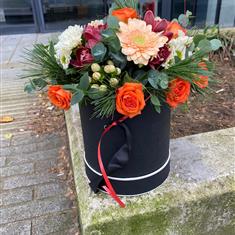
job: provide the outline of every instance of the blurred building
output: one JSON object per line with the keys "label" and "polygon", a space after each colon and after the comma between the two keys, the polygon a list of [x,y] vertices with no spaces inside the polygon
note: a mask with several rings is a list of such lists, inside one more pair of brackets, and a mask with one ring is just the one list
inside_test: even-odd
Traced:
{"label": "blurred building", "polygon": [[[69,25],[86,23],[97,18],[103,18],[108,13],[108,7],[112,1],[108,0],[0,0],[0,20],[1,34],[36,32],[46,32],[62,30]],[[192,24],[201,27],[208,25],[218,24],[222,27],[233,27],[235,24],[235,0],[154,0],[140,0],[139,3],[140,12],[143,14],[148,9],[152,10],[161,17],[169,19],[176,18],[179,14],[183,13],[186,9],[191,11],[195,17]]]}

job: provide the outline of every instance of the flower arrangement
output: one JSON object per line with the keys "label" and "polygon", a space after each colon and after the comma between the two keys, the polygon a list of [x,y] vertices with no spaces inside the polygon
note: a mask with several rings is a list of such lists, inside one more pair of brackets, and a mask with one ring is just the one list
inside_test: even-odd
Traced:
{"label": "flower arrangement", "polygon": [[[197,93],[203,94],[207,92],[209,83],[213,74],[213,65],[209,60],[209,53],[221,48],[221,42],[216,39],[209,40],[204,34],[191,32],[186,29],[191,13],[187,12],[179,16],[178,20],[169,21],[155,16],[152,11],[147,11],[142,18],[138,12],[138,0],[115,0],[109,11],[109,15],[102,20],[95,20],[84,26],[75,25],[69,27],[60,35],[55,43],[51,41],[49,45],[35,44],[33,50],[26,53],[28,74],[23,77],[30,78],[24,89],[29,92],[42,89],[48,86],[48,96],[51,103],[62,109],[67,110],[74,104],[78,103],[82,106],[80,110],[86,154],[90,161],[85,160],[91,188],[96,193],[98,189],[105,190],[122,207],[126,207],[118,196],[110,181],[110,176],[117,170],[122,170],[129,166],[128,173],[133,170],[133,175],[141,176],[141,181],[125,180],[128,189],[116,179],[117,192],[123,195],[138,194],[148,191],[158,186],[167,178],[169,171],[169,133],[170,111],[168,107],[175,108],[182,104],[187,104],[188,97]],[[101,154],[101,143],[104,136],[115,126],[121,127],[125,134],[126,140],[122,146],[115,146],[115,136],[109,136],[114,149],[106,148],[104,165]],[[92,122],[89,118],[90,112],[84,111],[87,104],[93,109],[92,117],[101,118],[110,118],[107,120],[100,120]],[[149,115],[147,122],[138,129],[140,119],[133,119],[144,111],[143,118]],[[94,130],[103,131],[99,140],[94,136]],[[95,167],[98,163],[102,178],[91,166]],[[142,155],[139,158],[132,160],[140,151]],[[141,147],[142,137],[148,139]],[[156,143],[156,138],[164,141]],[[155,115],[155,109],[158,114],[162,111],[161,115]],[[136,141],[132,141],[132,133]],[[160,128],[162,133],[156,133]],[[124,123],[127,118],[132,119]],[[149,130],[153,130],[148,137]],[[94,148],[97,144],[97,153]],[[154,170],[151,168],[155,162]],[[140,169],[139,174],[135,169]],[[132,120],[132,126],[128,126]],[[146,175],[146,171],[152,173]]]}
{"label": "flower arrangement", "polygon": [[140,115],[149,98],[157,113],[161,111],[162,104],[167,103],[170,107],[175,108],[181,104],[186,104],[190,94],[200,93],[204,94],[208,89],[208,84],[213,73],[213,67],[208,58],[209,53],[218,49],[222,45],[218,39],[208,40],[205,35],[189,33],[186,28],[190,12],[180,16],[178,20],[169,21],[155,16],[151,11],[147,11],[142,18],[139,14],[137,1],[132,0],[128,1],[118,0],[110,8],[109,15],[102,20],[95,20],[84,26],[74,25],[67,28],[58,38],[58,42],[47,45],[35,44],[33,51],[27,51],[28,73],[25,77],[31,78],[24,90],[30,91],[48,86],[48,96],[52,104],[62,109],[68,110],[71,105],[78,103],[90,103],[94,109],[93,117],[111,117],[115,111],[130,118]]}

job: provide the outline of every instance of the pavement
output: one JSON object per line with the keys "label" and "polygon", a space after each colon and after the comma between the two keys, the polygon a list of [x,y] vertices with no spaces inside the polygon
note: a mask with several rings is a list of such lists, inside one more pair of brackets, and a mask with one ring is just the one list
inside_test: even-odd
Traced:
{"label": "pavement", "polygon": [[78,226],[74,216],[75,205],[67,196],[67,182],[59,177],[58,173],[51,171],[50,169],[57,166],[59,153],[67,144],[66,136],[62,136],[57,133],[38,135],[29,127],[29,123],[40,115],[27,111],[34,106],[38,100],[38,96],[25,94],[23,90],[25,81],[18,78],[23,69],[22,58],[22,53],[24,48],[31,49],[34,42],[40,42],[46,43],[54,34],[26,34],[24,35],[8,35],[0,36],[0,61],[1,71],[0,94],[0,116],[12,116],[15,120],[10,123],[0,123],[0,219],[0,234],[5,235],[13,235],[59,234],[63,235],[72,234],[77,234]]}

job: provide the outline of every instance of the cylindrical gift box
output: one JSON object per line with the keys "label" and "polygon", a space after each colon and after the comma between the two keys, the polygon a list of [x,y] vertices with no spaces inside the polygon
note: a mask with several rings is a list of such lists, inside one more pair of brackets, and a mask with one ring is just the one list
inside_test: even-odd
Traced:
{"label": "cylindrical gift box", "polygon": [[[125,126],[126,126],[131,137],[129,141],[131,146],[129,153],[129,160],[125,165],[108,174],[111,183],[117,194],[129,196],[141,194],[145,193],[154,189],[165,181],[168,176],[170,169],[169,138],[170,128],[170,108],[166,105],[161,106],[161,114],[157,113],[149,100],[141,114],[133,118],[129,118],[124,121]],[[80,105],[80,112],[84,143],[85,150],[85,154],[84,158],[86,167],[86,173],[92,187],[93,191],[101,190],[104,183],[98,162],[97,153],[97,149],[100,138],[104,128],[113,122],[120,119],[121,115],[117,113],[115,113],[113,118],[106,118],[102,119],[96,118],[91,118],[93,111],[93,106],[89,104],[85,105]],[[101,147],[102,160],[105,168],[107,167],[113,157],[124,144],[127,140],[125,131],[119,126],[115,126],[106,134],[102,140]],[[97,189],[93,189],[96,184]]]}

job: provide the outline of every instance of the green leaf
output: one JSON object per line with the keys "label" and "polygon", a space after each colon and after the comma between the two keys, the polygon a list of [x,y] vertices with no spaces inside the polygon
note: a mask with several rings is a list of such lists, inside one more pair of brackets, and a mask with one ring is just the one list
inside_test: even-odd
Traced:
{"label": "green leaf", "polygon": [[158,89],[158,85],[159,83],[158,78],[159,80],[158,76],[158,73],[160,73],[155,70],[150,70],[148,73],[148,80],[150,84],[153,88]]}
{"label": "green leaf", "polygon": [[67,85],[63,85],[63,88],[66,90],[77,91],[78,87],[77,89],[77,85],[73,84],[65,84]]}
{"label": "green leaf", "polygon": [[202,34],[198,34],[194,36],[193,41],[195,44],[195,46],[198,46],[199,42],[204,39],[206,39],[206,36]]}
{"label": "green leaf", "polygon": [[134,79],[140,81],[141,82],[146,81],[148,77],[146,76],[148,75],[146,71],[142,70],[136,70],[134,73]]}
{"label": "green leaf", "polygon": [[119,27],[119,22],[117,18],[111,15],[109,15],[107,19],[107,23],[109,28],[118,29]]}
{"label": "green leaf", "polygon": [[161,111],[161,110],[160,106],[154,106],[155,111],[158,113],[162,112]]}
{"label": "green leaf", "polygon": [[212,50],[215,51],[219,49],[221,46],[222,48],[222,44],[220,40],[216,39],[212,39],[210,42]]}
{"label": "green leaf", "polygon": [[69,68],[65,70],[65,74],[68,75],[73,75],[78,73],[78,70],[74,68]]}
{"label": "green leaf", "polygon": [[101,43],[96,44],[91,50],[93,56],[97,62],[102,62],[104,60],[107,50],[107,49],[104,45],[104,44],[100,42]]}
{"label": "green leaf", "polygon": [[116,37],[116,35],[114,31],[115,30],[113,30],[109,28],[107,29],[102,31],[102,36],[104,40],[110,40],[112,38]]}
{"label": "green leaf", "polygon": [[78,90],[73,94],[71,102],[71,105],[73,105],[80,102],[80,100],[81,102],[84,96],[84,94],[82,90]]}
{"label": "green leaf", "polygon": [[203,52],[208,53],[212,51],[212,49],[210,41],[206,39],[201,40],[198,44],[198,46]]}
{"label": "green leaf", "polygon": [[157,96],[153,95],[151,97],[151,101],[154,106],[161,106],[160,102]]}
{"label": "green leaf", "polygon": [[80,79],[80,81],[79,85],[80,89],[84,90],[85,92],[88,88],[90,83],[89,78],[88,72],[87,72],[84,74],[83,75]]}
{"label": "green leaf", "polygon": [[105,92],[101,92],[97,89],[93,88],[91,88],[87,91],[89,92],[87,93],[89,98],[94,99],[92,100],[98,99],[104,96],[105,94]]}
{"label": "green leaf", "polygon": [[168,83],[169,83],[168,79],[168,75],[164,73],[160,73],[160,83],[159,84],[162,89],[167,89],[168,87]]}
{"label": "green leaf", "polygon": [[116,37],[114,38],[107,43],[110,51],[114,52],[115,53],[120,51],[121,47],[119,39]]}
{"label": "green leaf", "polygon": [[126,57],[120,52],[113,53],[115,52],[110,51],[109,54],[110,57],[116,66],[117,66],[121,69],[125,68],[127,61]]}
{"label": "green leaf", "polygon": [[183,14],[181,14],[180,16],[179,14],[178,21],[183,27],[187,27],[189,23],[189,20],[187,16]]}
{"label": "green leaf", "polygon": [[24,91],[28,93],[32,93],[35,89],[32,85],[33,84],[26,84],[24,88]]}
{"label": "green leaf", "polygon": [[168,86],[168,75],[165,73],[154,70],[150,70],[148,74],[148,80],[152,87],[156,89],[158,89],[159,87],[163,89],[166,89]]}

